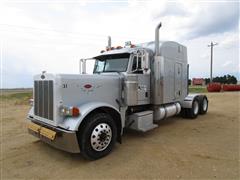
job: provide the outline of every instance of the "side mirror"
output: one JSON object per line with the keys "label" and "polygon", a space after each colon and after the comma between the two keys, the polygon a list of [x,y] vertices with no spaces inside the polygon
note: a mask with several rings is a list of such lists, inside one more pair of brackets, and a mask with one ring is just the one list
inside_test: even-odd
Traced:
{"label": "side mirror", "polygon": [[82,74],[86,74],[86,59],[80,59],[79,64],[79,73]]}
{"label": "side mirror", "polygon": [[149,53],[143,50],[138,50],[134,55],[133,60],[132,73],[136,72],[140,72],[140,71],[144,74],[149,74],[150,70],[150,64]]}

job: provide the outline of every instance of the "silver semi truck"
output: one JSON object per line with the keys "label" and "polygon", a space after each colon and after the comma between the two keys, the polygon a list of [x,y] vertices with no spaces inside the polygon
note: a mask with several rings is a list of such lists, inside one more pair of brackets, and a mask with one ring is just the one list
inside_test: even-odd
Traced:
{"label": "silver semi truck", "polygon": [[[73,153],[81,153],[85,158],[92,159],[97,159],[105,156],[110,153],[116,142],[121,143],[121,137],[123,133],[123,129],[127,128],[142,132],[148,131],[158,127],[158,122],[168,117],[180,114],[185,118],[195,118],[200,114],[205,114],[208,109],[208,98],[204,95],[188,93],[188,74],[189,68],[187,60],[187,48],[179,43],[170,41],[163,42],[159,41],[159,34],[161,23],[156,27],[155,34],[155,41],[136,45],[132,45],[129,41],[123,48],[119,46],[115,48],[111,46],[111,40],[109,37],[107,49],[98,55],[88,59],[81,59],[80,64],[81,74],[52,74],[44,72],[34,76],[34,91],[32,106],[27,116],[29,133],[37,137],[43,141],[59,149]],[[86,64],[90,60],[95,60],[93,74],[86,74]]]}

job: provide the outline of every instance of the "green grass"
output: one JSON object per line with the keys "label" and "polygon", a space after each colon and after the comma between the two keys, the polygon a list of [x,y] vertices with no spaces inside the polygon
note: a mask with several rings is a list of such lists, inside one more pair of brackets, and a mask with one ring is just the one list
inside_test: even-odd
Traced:
{"label": "green grass", "polygon": [[8,100],[13,99],[24,99],[29,98],[29,100],[32,96],[32,92],[22,92],[20,93],[16,93],[8,94],[4,94],[0,96],[2,100],[3,99],[10,99]]}
{"label": "green grass", "polygon": [[13,103],[16,105],[29,104],[29,99],[33,98],[32,97],[32,92],[30,91],[26,92],[19,92],[13,93],[15,92],[8,94],[10,93],[2,93],[2,95],[0,95],[0,101],[6,102],[9,101],[15,102]]}
{"label": "green grass", "polygon": [[207,90],[206,86],[189,86],[189,92],[192,93],[206,93],[207,91]]}

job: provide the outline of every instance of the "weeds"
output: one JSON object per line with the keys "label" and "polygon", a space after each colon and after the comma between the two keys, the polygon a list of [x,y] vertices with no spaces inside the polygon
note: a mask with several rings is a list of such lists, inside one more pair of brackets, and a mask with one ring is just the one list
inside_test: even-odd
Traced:
{"label": "weeds", "polygon": [[207,93],[207,89],[206,86],[189,86],[189,93]]}
{"label": "weeds", "polygon": [[29,99],[33,98],[32,97],[32,92],[20,92],[18,93],[4,94],[0,96],[0,101],[4,102],[5,101],[10,101],[14,103],[16,105],[24,105],[29,104]]}

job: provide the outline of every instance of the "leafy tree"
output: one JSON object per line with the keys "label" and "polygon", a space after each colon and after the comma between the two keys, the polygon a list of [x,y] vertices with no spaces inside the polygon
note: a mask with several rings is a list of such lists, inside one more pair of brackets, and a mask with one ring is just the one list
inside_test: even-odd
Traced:
{"label": "leafy tree", "polygon": [[206,78],[204,79],[206,84],[209,84],[210,82],[210,78]]}
{"label": "leafy tree", "polygon": [[[217,82],[223,84],[237,84],[237,78],[234,76],[228,74],[226,75],[218,77],[220,76],[218,76],[213,78],[213,82]],[[208,84],[210,81],[210,79],[208,78],[205,79],[206,84]]]}
{"label": "leafy tree", "polygon": [[237,84],[237,78],[234,76],[228,75],[227,78],[227,83],[230,84]]}

